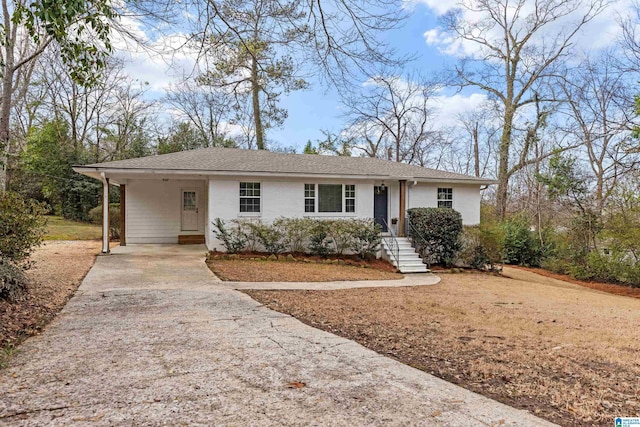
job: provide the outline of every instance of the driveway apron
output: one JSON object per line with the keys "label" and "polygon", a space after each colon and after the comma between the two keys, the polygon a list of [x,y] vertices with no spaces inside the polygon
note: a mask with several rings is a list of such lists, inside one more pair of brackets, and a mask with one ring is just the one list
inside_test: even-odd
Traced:
{"label": "driveway apron", "polygon": [[536,417],[468,391],[376,353],[346,339],[310,327],[289,316],[271,311],[242,293],[221,285],[204,264],[204,247],[156,246],[118,248],[112,255],[99,257],[77,292],[57,318],[41,334],[26,341],[7,369],[0,371],[0,425],[108,426],[115,425],[158,426],[186,425],[219,426],[296,426],[319,425],[344,426],[376,425],[469,426],[546,426],[551,424]]}

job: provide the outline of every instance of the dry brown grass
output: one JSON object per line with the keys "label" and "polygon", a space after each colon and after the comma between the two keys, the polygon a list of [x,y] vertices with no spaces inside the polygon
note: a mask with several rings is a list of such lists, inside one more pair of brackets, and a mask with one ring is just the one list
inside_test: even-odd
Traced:
{"label": "dry brown grass", "polygon": [[246,292],[271,308],[291,314],[309,324],[352,339],[379,352],[485,395],[524,409],[562,425],[610,425],[615,416],[640,416],[640,300],[600,292],[525,271],[506,268],[506,272],[515,279],[475,273],[443,275],[441,284],[429,287],[356,289],[331,291],[252,291]]}
{"label": "dry brown grass", "polygon": [[251,282],[314,282],[368,280],[392,280],[403,278],[401,274],[374,268],[366,268],[349,265],[326,264],[278,261],[259,261],[244,259],[234,259],[232,260],[210,260],[208,264],[213,273],[222,280],[228,281]]}

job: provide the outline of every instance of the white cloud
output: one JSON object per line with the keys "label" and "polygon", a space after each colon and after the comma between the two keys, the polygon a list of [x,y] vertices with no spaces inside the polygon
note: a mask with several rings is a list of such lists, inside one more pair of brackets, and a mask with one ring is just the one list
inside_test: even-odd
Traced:
{"label": "white cloud", "polygon": [[403,0],[403,7],[407,9],[413,8],[418,4],[422,4],[427,7],[437,15],[439,16],[443,15],[456,7],[457,3],[455,1],[447,0]]}
{"label": "white cloud", "polygon": [[[620,36],[619,18],[630,14],[633,6],[633,0],[619,0],[608,7],[586,24],[574,38],[572,47],[576,55],[586,52],[608,47]],[[461,57],[469,56],[479,58],[484,57],[491,52],[485,47],[478,43],[461,39],[455,34],[441,27],[435,27],[422,33],[426,43],[437,48],[441,53],[452,56]],[[531,39],[530,45],[539,46],[551,46],[557,34],[565,34],[572,29],[587,11],[590,2],[583,2],[566,16],[548,24]],[[472,28],[474,23],[490,23],[485,14],[472,10],[471,5],[475,4],[475,0],[464,0],[460,3],[468,6],[460,9],[462,21],[471,24],[468,28]],[[528,0],[520,10],[519,17],[514,28],[514,32],[520,32],[522,38],[526,31],[527,17],[534,11],[533,0]],[[497,25],[491,26],[484,25],[484,29],[481,34],[476,28],[473,34],[482,36],[486,39],[500,46],[504,38],[501,28]],[[439,15],[454,8],[455,4],[446,2],[447,5],[437,6],[438,0],[415,0],[426,4]],[[516,9],[509,8],[511,17]]]}
{"label": "white cloud", "polygon": [[477,111],[486,107],[488,97],[484,94],[478,93],[473,93],[468,95],[456,94],[451,96],[445,95],[439,95],[431,99],[434,107],[434,113],[433,122],[437,123],[437,127],[441,129],[449,127],[454,127],[459,125],[459,119],[461,115]]}

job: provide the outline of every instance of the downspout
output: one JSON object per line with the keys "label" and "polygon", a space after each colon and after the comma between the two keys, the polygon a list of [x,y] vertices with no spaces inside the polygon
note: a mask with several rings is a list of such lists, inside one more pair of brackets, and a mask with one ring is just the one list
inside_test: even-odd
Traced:
{"label": "downspout", "polygon": [[100,174],[103,185],[103,198],[102,202],[103,210],[103,218],[102,225],[103,223],[102,234],[102,254],[110,254],[109,245],[109,230],[110,226],[109,217],[109,180],[110,179],[106,178],[104,171]]}

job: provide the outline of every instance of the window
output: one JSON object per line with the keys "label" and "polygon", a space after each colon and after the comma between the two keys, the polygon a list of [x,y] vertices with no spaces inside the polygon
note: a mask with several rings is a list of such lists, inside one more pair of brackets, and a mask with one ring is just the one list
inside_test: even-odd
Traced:
{"label": "window", "polygon": [[254,182],[240,182],[240,213],[260,213],[261,202],[261,194],[260,183]]}
{"label": "window", "polygon": [[305,213],[317,212],[324,213],[339,213],[343,212],[350,213],[355,213],[356,186],[352,184],[347,185],[337,184],[304,184],[304,193]]}
{"label": "window", "polygon": [[304,194],[305,212],[315,212],[315,184],[304,184]]}
{"label": "window", "polygon": [[342,212],[342,184],[318,184],[318,198],[319,212]]}
{"label": "window", "polygon": [[453,188],[438,188],[437,193],[437,208],[453,208]]}
{"label": "window", "polygon": [[355,211],[355,198],[356,194],[355,189],[355,185],[345,185],[345,212],[350,213],[354,213]]}

